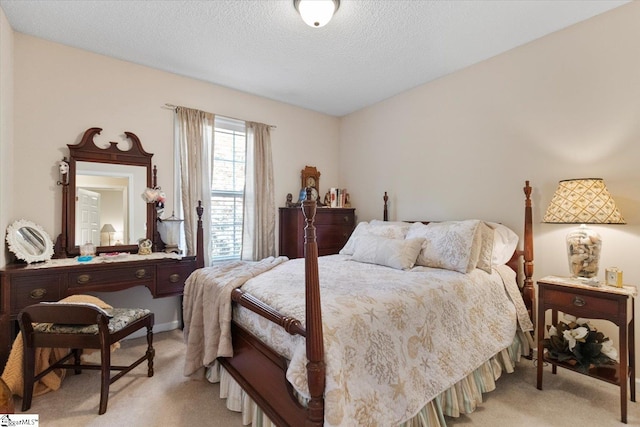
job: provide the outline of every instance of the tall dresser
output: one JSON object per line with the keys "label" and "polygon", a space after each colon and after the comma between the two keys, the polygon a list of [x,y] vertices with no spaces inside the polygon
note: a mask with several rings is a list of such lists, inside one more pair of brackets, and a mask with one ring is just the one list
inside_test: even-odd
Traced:
{"label": "tall dresser", "polygon": [[[355,208],[318,208],[316,212],[315,223],[319,256],[335,254],[343,247],[349,238],[355,226]],[[280,207],[279,212],[279,253],[292,259],[304,257],[304,216],[300,207]]]}

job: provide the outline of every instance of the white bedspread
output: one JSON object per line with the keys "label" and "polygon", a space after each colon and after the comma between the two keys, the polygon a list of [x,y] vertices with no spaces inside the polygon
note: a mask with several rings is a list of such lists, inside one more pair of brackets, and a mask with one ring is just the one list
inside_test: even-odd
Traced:
{"label": "white bedspread", "polygon": [[[518,297],[515,275],[506,270],[490,275],[478,269],[467,275],[446,270],[418,267],[408,272],[351,261],[350,257],[337,255],[319,258],[325,353],[327,371],[325,417],[325,426],[392,426],[410,418],[438,394],[460,380],[513,341],[518,315],[506,289],[515,289]],[[282,313],[304,322],[304,259],[283,263],[246,282],[242,289],[266,302]],[[304,339],[291,337],[280,328],[263,319],[255,321],[255,314],[238,309],[235,320],[244,325],[252,323],[251,331],[291,360],[286,376],[300,394],[308,396]],[[191,296],[191,290],[185,296],[185,320],[188,305],[198,304]],[[196,284],[207,286],[203,282],[190,280],[185,291]],[[530,323],[521,326],[523,330],[532,329]],[[188,346],[187,364],[191,360]]]}

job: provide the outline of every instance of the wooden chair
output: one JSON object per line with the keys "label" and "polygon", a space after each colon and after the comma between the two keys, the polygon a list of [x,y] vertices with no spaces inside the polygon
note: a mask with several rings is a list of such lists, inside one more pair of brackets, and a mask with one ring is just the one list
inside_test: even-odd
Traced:
{"label": "wooden chair", "polygon": [[[148,378],[153,376],[153,360],[155,352],[152,345],[153,335],[154,314],[147,309],[112,309],[104,310],[93,304],[67,303],[39,303],[25,308],[18,314],[18,321],[23,337],[23,375],[24,385],[22,411],[30,409],[35,382],[54,369],[73,369],[76,374],[81,373],[82,369],[101,370],[101,393],[99,411],[100,415],[106,412],[110,384],[114,382],[144,361],[148,361]],[[143,327],[147,327],[147,349],[144,355],[128,366],[111,366],[111,345],[117,342]],[[36,375],[35,370],[35,348],[69,348],[71,352]],[[101,365],[92,365],[82,364],[80,358],[83,349],[100,349]],[[112,377],[110,370],[121,371]],[[64,363],[73,357],[73,363]]]}

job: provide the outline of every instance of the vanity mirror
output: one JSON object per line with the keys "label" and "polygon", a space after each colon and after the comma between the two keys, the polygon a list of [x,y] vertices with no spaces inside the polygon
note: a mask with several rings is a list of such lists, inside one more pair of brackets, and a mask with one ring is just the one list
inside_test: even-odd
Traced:
{"label": "vanity mirror", "polygon": [[30,221],[22,220],[14,221],[7,229],[6,239],[9,249],[18,259],[26,261],[28,263],[39,262],[49,260],[53,254],[53,242],[47,233],[38,225]]}
{"label": "vanity mirror", "polygon": [[[56,256],[61,257],[77,255],[81,245],[91,241],[97,248],[97,252],[137,252],[139,239],[147,239],[154,240],[155,228],[155,217],[153,204],[145,203],[141,196],[146,187],[155,187],[155,179],[152,175],[151,159],[153,155],[144,150],[138,137],[130,132],[124,132],[132,146],[127,150],[120,149],[117,142],[110,142],[108,147],[98,147],[94,141],[94,137],[101,132],[102,128],[91,128],[86,130],[79,144],[69,144],[68,176],[61,170],[63,177],[59,184],[63,186],[63,199],[62,232],[56,244]],[[101,232],[108,223],[115,231]]]}

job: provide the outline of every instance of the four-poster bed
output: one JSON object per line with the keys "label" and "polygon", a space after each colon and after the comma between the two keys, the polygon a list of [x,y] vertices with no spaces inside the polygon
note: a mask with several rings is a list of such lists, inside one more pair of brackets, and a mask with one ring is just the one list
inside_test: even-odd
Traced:
{"label": "four-poster bed", "polygon": [[[501,369],[494,360],[503,351],[505,354],[518,346],[509,345],[511,338],[495,331],[511,323],[514,331],[519,320],[522,326],[522,311],[529,322],[534,298],[531,192],[528,180],[524,188],[525,193],[524,249],[515,249],[510,259],[501,262],[517,273],[523,273],[521,295],[510,297],[514,306],[523,305],[519,314],[515,308],[507,310],[505,303],[498,303],[492,310],[513,312],[508,319],[491,319],[477,326],[488,334],[494,334],[496,343],[479,345],[476,337],[463,337],[461,340],[468,345],[486,347],[489,356],[460,356],[461,361],[470,365],[462,368],[449,366],[435,366],[443,362],[429,359],[421,349],[434,346],[439,336],[427,336],[414,330],[434,327],[437,308],[426,308],[425,298],[421,293],[425,286],[410,282],[400,286],[394,282],[404,275],[412,274],[412,280],[422,275],[435,275],[434,281],[442,284],[427,292],[447,308],[445,311],[456,311],[449,301],[439,296],[456,289],[454,298],[473,299],[476,304],[486,293],[489,300],[496,300],[489,292],[508,293],[505,276],[510,275],[496,266],[487,270],[488,274],[477,269],[461,274],[444,269],[417,267],[410,271],[372,264],[371,261],[357,262],[358,250],[351,255],[337,255],[319,259],[314,228],[315,203],[309,200],[302,203],[307,226],[305,230],[305,260],[286,261],[279,258],[264,260],[250,265],[240,262],[227,267],[244,277],[230,280],[218,270],[200,269],[189,278],[185,290],[185,337],[187,341],[186,375],[198,367],[216,360],[224,368],[276,426],[344,425],[346,417],[351,416],[349,423],[365,423],[366,416],[362,415],[363,404],[355,417],[351,409],[335,401],[345,402],[358,399],[358,384],[345,380],[344,367],[357,371],[367,365],[360,376],[364,379],[368,371],[374,372],[371,376],[398,382],[390,399],[405,392],[405,383],[419,383],[406,386],[407,395],[412,389],[444,392],[453,385],[429,384],[430,379],[414,380],[418,364],[427,364],[458,376],[456,381],[461,382],[459,371],[470,377],[475,369]],[[351,316],[344,328],[352,328],[344,341],[358,340],[358,334],[380,337],[380,341],[393,341],[379,330],[353,332],[363,326],[361,320],[368,317],[373,324],[374,318],[385,317],[382,309],[373,309],[381,299],[396,312],[410,311],[399,316],[396,314],[386,322],[401,322],[403,327],[423,308],[432,318],[424,319],[424,326],[413,329],[415,334],[405,341],[401,336],[399,340],[402,350],[395,365],[401,358],[411,368],[406,377],[395,372],[395,367],[389,367],[389,355],[377,350],[362,356],[365,362],[349,367],[343,359],[346,353],[358,361],[356,353],[364,351],[348,347],[335,348],[333,341],[339,341],[340,333],[330,321],[347,307],[362,309],[362,315]],[[303,317],[281,314],[273,305],[287,305],[285,300],[268,304],[253,293],[274,293],[274,288],[282,288],[288,299],[304,299]],[[386,284],[393,283],[397,293],[411,293],[416,304],[400,308],[395,300],[387,300],[385,294],[377,294],[377,287],[390,287],[371,283],[370,287],[367,282],[367,274],[386,277]],[[281,283],[277,273],[292,278],[304,263],[304,291],[292,289],[283,278]],[[339,280],[346,279],[332,292],[343,293],[333,300],[326,278],[330,274]],[[303,346],[307,373],[302,374],[293,361],[301,358],[295,351]],[[469,278],[485,287],[480,292],[456,281]],[[262,327],[249,330],[249,318],[259,316]],[[409,403],[406,411],[414,411],[398,417],[408,421],[415,412]],[[199,242],[198,265],[203,266],[202,247]],[[367,283],[367,289],[350,290],[347,288]],[[293,336],[291,345],[284,342],[283,334]],[[234,318],[224,313],[234,304]],[[421,230],[422,224],[411,224],[411,229]],[[381,390],[379,404],[384,406],[384,392]],[[385,193],[384,220],[387,216],[387,198]],[[387,359],[386,366],[379,366],[382,362],[370,359]],[[221,300],[210,306],[212,295]],[[198,221],[198,236],[202,236],[201,221]],[[482,315],[469,309],[476,320]],[[361,295],[371,292],[371,302]],[[527,342],[520,342],[528,356]],[[275,342],[266,343],[263,340],[271,336]],[[347,277],[340,276],[348,265]],[[238,286],[252,278],[243,289]],[[521,341],[526,341],[524,332],[519,335]],[[343,390],[336,385],[341,377]],[[260,288],[263,281],[272,285]],[[368,344],[377,342],[373,339],[367,339]],[[205,289],[208,287],[219,288],[213,291]],[[326,309],[328,318],[321,317]],[[290,312],[300,313],[300,307]],[[218,341],[210,348],[212,339]],[[436,405],[445,405],[437,399]],[[223,292],[220,283],[226,284]],[[228,332],[222,326],[228,324]]]}

